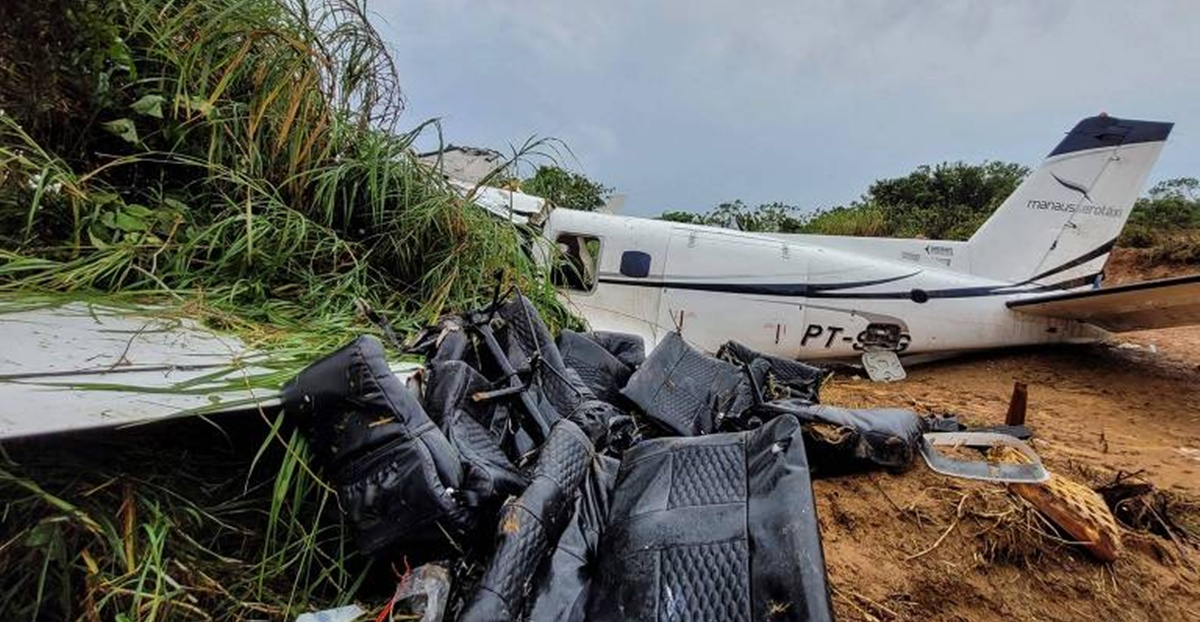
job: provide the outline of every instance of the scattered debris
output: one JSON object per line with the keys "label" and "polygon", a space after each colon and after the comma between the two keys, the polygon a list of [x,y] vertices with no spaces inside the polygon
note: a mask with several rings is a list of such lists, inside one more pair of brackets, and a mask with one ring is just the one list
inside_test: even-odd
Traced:
{"label": "scattered debris", "polygon": [[1136,479],[1135,474],[1118,473],[1111,482],[1100,486],[1096,490],[1119,522],[1130,529],[1149,532],[1168,539],[1178,546],[1187,543],[1200,547],[1200,503],[1186,501],[1174,493],[1156,488],[1153,484]]}
{"label": "scattered debris", "polygon": [[354,622],[362,618],[366,612],[356,604],[314,612],[302,614],[296,618],[296,622]]}
{"label": "scattered debris", "polygon": [[[310,437],[320,464],[333,481],[362,550],[380,556],[451,560],[454,581],[444,569],[432,588],[416,587],[419,568],[403,580],[389,609],[414,594],[440,594],[437,604],[414,612],[465,620],[559,619],[576,621],[638,618],[827,620],[832,614],[810,477],[881,468],[899,473],[910,466],[919,452],[935,473],[1002,483],[1102,561],[1113,561],[1120,551],[1120,532],[1100,495],[1061,476],[1050,475],[1024,439],[1027,388],[1017,382],[1005,425],[967,431],[955,416],[925,418],[907,409],[849,409],[817,403],[826,370],[765,355],[730,341],[711,357],[687,344],[678,333],[669,334],[647,357],[640,339],[622,334],[563,331],[555,341],[530,303],[519,294],[475,312],[443,319],[414,340],[409,351],[426,357],[421,382],[407,387],[388,371],[381,343],[362,337],[301,372],[282,392],[285,410]],[[972,511],[961,496],[955,518],[936,541],[907,558],[914,561],[936,549]],[[955,459],[939,450],[978,452],[979,459]]]}
{"label": "scattered debris", "polygon": [[[965,478],[1008,483],[1009,491],[1027,501],[1100,561],[1113,562],[1121,550],[1120,534],[1112,513],[1098,493],[1063,476],[1046,471],[1036,453],[1024,442],[1004,434],[974,432],[926,433],[922,454],[931,469],[939,473]],[[984,460],[962,460],[951,458],[937,451],[938,446],[957,449],[968,448],[983,452]]]}
{"label": "scattered debris", "polygon": [[[986,432],[945,432],[924,434],[921,446],[921,455],[931,470],[949,476],[997,482],[1037,484],[1047,481],[1050,477],[1037,455],[1028,445],[1013,436]],[[980,459],[970,460],[953,458],[938,451],[936,447],[946,447],[955,449],[968,448],[982,451]],[[1019,462],[1000,460],[991,452],[1001,447],[1012,449],[1025,459]]]}
{"label": "scattered debris", "polygon": [[490,149],[450,144],[439,150],[418,154],[417,158],[421,163],[436,169],[449,178],[472,184],[479,184],[490,178],[499,175],[511,175],[515,167],[500,152]]}
{"label": "scattered debris", "polygon": [[742,366],[751,366],[761,359],[767,373],[766,384],[759,387],[763,392],[764,397],[772,400],[785,399],[799,399],[814,403],[819,402],[819,391],[822,383],[831,375],[829,370],[802,362],[780,358],[758,352],[736,341],[728,341],[717,352],[717,358]]}
{"label": "scattered debris", "polygon": [[1027,401],[1028,393],[1026,384],[1018,381],[1013,383],[1013,391],[1008,410],[1006,414],[1005,421],[1005,426],[1024,426],[1026,421]]}
{"label": "scattered debris", "polygon": [[[340,502],[364,552],[420,560],[460,558],[483,573],[455,573],[462,594],[451,612],[461,620],[563,619],[572,620],[688,615],[721,610],[731,618],[827,620],[831,615],[802,427],[818,422],[839,422],[861,439],[846,456],[829,455],[830,460],[870,459],[892,467],[911,463],[913,449],[896,453],[890,436],[919,437],[920,418],[907,411],[869,413],[811,410],[825,372],[815,367],[762,355],[736,343],[727,344],[719,358],[706,356],[673,334],[645,358],[640,338],[609,333],[563,333],[556,343],[526,298],[519,295],[474,313],[444,319],[413,342],[412,351],[426,356],[422,394],[415,394],[388,371],[381,342],[363,336],[305,369],[282,391],[285,411],[309,437],[318,462],[338,490]],[[666,489],[654,483],[675,468]],[[656,507],[664,513],[648,523],[644,518]],[[666,431],[674,438],[638,439]],[[655,425],[637,426],[631,413]]]}
{"label": "scattered debris", "polygon": [[1033,505],[1099,560],[1106,562],[1114,562],[1121,551],[1120,531],[1112,514],[1101,496],[1091,489],[1058,474],[1051,474],[1048,480],[1041,484],[1014,483],[1009,485],[1010,490]]}
{"label": "scattered debris", "polygon": [[402,577],[394,595],[386,611],[393,619],[397,619],[397,615],[420,622],[441,622],[446,614],[451,584],[450,574],[444,567],[434,564],[425,564],[414,569]]}
{"label": "scattered debris", "polygon": [[1031,429],[1024,425],[998,425],[968,426],[960,422],[957,416],[952,415],[938,416],[924,416],[924,423],[927,432],[937,433],[950,432],[974,432],[1004,434],[1024,441],[1032,438],[1033,434]]}
{"label": "scattered debris", "polygon": [[906,373],[896,353],[891,350],[875,350],[863,353],[861,358],[863,366],[870,379],[877,382],[893,382],[902,380],[907,377]]}
{"label": "scattered debris", "polygon": [[815,469],[823,473],[842,473],[865,468],[882,467],[896,472],[905,470],[911,465],[920,447],[923,429],[922,419],[914,412],[902,409],[870,409],[858,410],[808,403],[802,400],[780,400],[761,405],[753,411],[762,421],[784,414],[790,414],[806,424],[804,439]]}

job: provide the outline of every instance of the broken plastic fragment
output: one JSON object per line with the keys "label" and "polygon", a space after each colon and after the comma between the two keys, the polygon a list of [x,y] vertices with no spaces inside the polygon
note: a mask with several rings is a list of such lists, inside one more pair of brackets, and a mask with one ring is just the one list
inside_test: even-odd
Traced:
{"label": "broken plastic fragment", "polygon": [[360,619],[366,612],[358,606],[353,604],[351,605],[302,614],[297,617],[296,622],[353,622]]}
{"label": "broken plastic fragment", "polygon": [[445,615],[451,584],[450,574],[446,568],[435,564],[425,564],[413,570],[403,578],[397,588],[390,605],[392,619],[417,620],[416,615],[421,615],[418,622],[441,622]]}
{"label": "broken plastic fragment", "polygon": [[[921,447],[921,453],[931,470],[946,475],[963,478],[997,482],[1038,484],[1049,480],[1049,475],[1042,465],[1036,453],[1025,443],[1014,437],[1004,434],[976,432],[925,433]],[[982,460],[962,460],[950,458],[936,450],[940,447],[967,447],[985,449],[1007,447],[1018,451],[1027,462],[1019,463]]]}

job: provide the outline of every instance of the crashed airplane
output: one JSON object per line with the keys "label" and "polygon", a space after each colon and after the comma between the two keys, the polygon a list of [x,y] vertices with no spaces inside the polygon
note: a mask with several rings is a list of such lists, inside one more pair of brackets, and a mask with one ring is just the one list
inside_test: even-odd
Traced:
{"label": "crashed airplane", "polygon": [[[550,244],[535,246],[567,303],[596,330],[638,334],[650,348],[677,330],[689,343],[711,353],[729,339],[776,357],[801,360],[861,358],[872,378],[892,381],[905,375],[899,359],[1019,345],[1100,340],[1106,333],[1200,323],[1200,275],[1098,289],[1105,262],[1172,127],[1170,123],[1121,119],[1103,115],[1081,120],[968,242],[753,233],[609,214],[553,208],[542,198],[456,179],[449,182],[482,209],[538,231]],[[47,417],[0,417],[0,438],[130,424],[201,411],[210,413],[278,402],[276,390],[236,390],[236,382],[257,359],[234,338],[209,334],[194,323],[157,317],[155,312],[5,301],[0,306],[0,340],[13,345],[0,360],[0,393],[19,401],[34,399]],[[212,385],[211,393],[190,384],[187,394],[172,395],[169,388],[199,377]],[[74,342],[65,358],[50,336],[72,334]],[[97,408],[84,395],[103,396],[105,406]]]}
{"label": "crashed airplane", "polygon": [[[1039,459],[1019,438],[1033,434],[1022,425],[972,429],[953,416],[924,415],[902,408],[853,409],[820,403],[820,391],[829,371],[797,360],[860,357],[872,378],[901,378],[900,355],[1099,338],[1104,331],[1195,322],[1200,276],[1096,290],[1104,262],[1170,129],[1170,124],[1097,117],[1082,121],[969,242],[964,243],[755,234],[601,214],[546,209],[546,201],[493,188],[459,185],[483,210],[540,228],[549,244],[534,245],[567,301],[590,321],[592,332],[563,331],[555,337],[521,292],[500,293],[484,308],[441,318],[403,347],[422,364],[391,365],[381,340],[365,334],[309,365],[280,387],[282,371],[235,339],[213,335],[194,322],[155,317],[154,309],[104,309],[79,303],[0,305],[0,339],[13,346],[0,359],[0,395],[42,416],[0,417],[0,438],[137,423],[175,415],[224,412],[273,405],[285,413],[278,423],[303,433],[360,552],[385,561],[420,564],[413,575],[443,577],[439,598],[425,597],[425,619],[599,621],[637,619],[829,621],[835,618],[811,479],[872,470],[906,471],[920,455],[939,474],[1026,486],[1033,503],[1098,560],[1111,563],[1121,554],[1120,533],[1103,499],[1089,489],[1065,503]],[[1021,459],[1007,468],[938,454],[934,446],[1014,448]],[[403,578],[378,620],[392,612],[409,580]]]}
{"label": "crashed airplane", "polygon": [[1121,119],[1104,115],[1082,119],[967,242],[956,241],[749,233],[719,228],[569,210],[550,212],[544,235],[555,242],[576,269],[556,275],[565,296],[595,329],[635,333],[654,344],[676,329],[692,343],[711,352],[730,338],[772,355],[801,360],[857,357],[865,353],[915,354],[968,351],[1009,346],[1100,340],[1107,331],[1141,330],[1200,322],[1200,275],[1100,289],[1104,265],[1171,130],[1172,123]]}

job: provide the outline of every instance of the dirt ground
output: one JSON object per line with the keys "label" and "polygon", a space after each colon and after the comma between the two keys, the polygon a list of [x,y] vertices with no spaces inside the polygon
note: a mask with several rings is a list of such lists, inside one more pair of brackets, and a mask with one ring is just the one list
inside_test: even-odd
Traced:
{"label": "dirt ground", "polygon": [[923,413],[953,413],[969,424],[1002,424],[1014,381],[1028,383],[1028,424],[1035,432],[1033,446],[1051,471],[1092,486],[1108,483],[1122,473],[1152,484],[1172,501],[1169,518],[1186,529],[1173,539],[1147,532],[1145,523],[1121,530],[1125,549],[1114,565],[1101,564],[1038,521],[1038,514],[999,485],[933,474],[921,460],[905,474],[873,473],[814,481],[833,598],[839,620],[898,621],[1200,621],[1200,541],[1185,542],[1187,529],[1200,537],[1200,326],[1125,334],[1109,345],[1003,353],[912,367],[906,381],[888,386],[845,377],[835,378],[823,392],[823,402],[848,406],[905,406]]}

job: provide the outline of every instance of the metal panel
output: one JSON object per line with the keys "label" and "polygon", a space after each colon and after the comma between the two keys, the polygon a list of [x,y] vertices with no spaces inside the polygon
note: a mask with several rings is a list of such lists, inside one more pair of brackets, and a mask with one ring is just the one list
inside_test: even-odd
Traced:
{"label": "metal panel", "polygon": [[266,371],[253,366],[254,357],[237,338],[215,334],[190,321],[174,318],[152,308],[133,310],[75,302],[57,305],[29,303],[11,299],[0,301],[0,439],[143,422],[203,410],[225,410],[224,404],[245,408],[258,400],[269,401],[276,392],[237,389],[239,378]]}
{"label": "metal panel", "polygon": [[1010,302],[1008,306],[1015,311],[1035,315],[1080,320],[1114,332],[1120,332],[1200,324],[1200,275],[1186,276],[1080,292],[1076,292]]}
{"label": "metal panel", "polygon": [[[36,304],[12,298],[0,300],[0,439],[145,423],[177,416],[246,410],[278,405],[278,388],[295,370],[281,369],[266,353],[253,353],[237,338],[208,330],[195,321],[179,318],[163,310],[146,307],[131,309],[76,302],[61,304]],[[407,364],[393,370],[412,371]]]}

